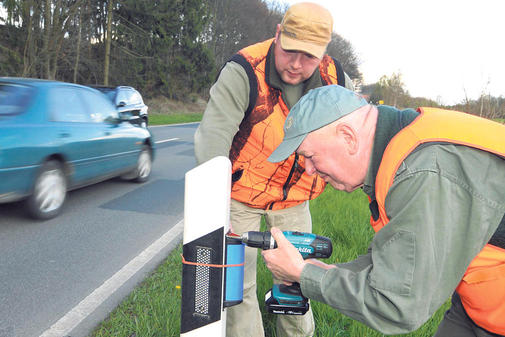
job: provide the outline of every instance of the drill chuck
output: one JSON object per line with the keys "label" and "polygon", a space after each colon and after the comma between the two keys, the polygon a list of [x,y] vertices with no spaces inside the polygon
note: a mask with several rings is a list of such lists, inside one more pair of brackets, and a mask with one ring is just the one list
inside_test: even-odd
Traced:
{"label": "drill chuck", "polygon": [[245,232],[242,236],[242,242],[250,247],[259,248],[265,250],[269,249],[273,249],[277,247],[274,239],[270,232],[248,231],[250,232]]}

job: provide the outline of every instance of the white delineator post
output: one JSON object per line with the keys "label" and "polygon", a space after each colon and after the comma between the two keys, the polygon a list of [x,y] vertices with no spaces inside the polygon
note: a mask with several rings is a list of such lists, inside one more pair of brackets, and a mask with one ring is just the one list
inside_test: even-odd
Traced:
{"label": "white delineator post", "polygon": [[[183,244],[183,256],[186,261],[204,264],[225,265],[225,235],[228,231],[230,222],[231,164],[228,158],[220,156],[208,161],[187,172],[185,176],[184,221]],[[187,337],[194,336],[217,337],[226,335],[226,312],[223,308],[224,276],[225,269],[198,265],[182,264],[181,336]]]}

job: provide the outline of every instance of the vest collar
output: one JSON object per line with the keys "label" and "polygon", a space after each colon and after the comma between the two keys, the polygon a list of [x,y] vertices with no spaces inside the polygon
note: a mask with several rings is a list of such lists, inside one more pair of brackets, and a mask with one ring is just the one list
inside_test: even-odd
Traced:
{"label": "vest collar", "polygon": [[372,153],[366,177],[364,183],[363,190],[373,201],[375,198],[375,181],[379,167],[381,163],[384,152],[391,139],[402,129],[413,121],[417,117],[419,113],[412,109],[399,110],[393,107],[384,105],[381,105],[376,107],[378,108],[378,116]]}

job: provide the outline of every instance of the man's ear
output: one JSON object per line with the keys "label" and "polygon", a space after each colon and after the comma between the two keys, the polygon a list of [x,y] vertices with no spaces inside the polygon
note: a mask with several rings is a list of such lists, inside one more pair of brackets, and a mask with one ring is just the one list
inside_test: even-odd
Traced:
{"label": "man's ear", "polygon": [[281,41],[278,41],[280,32],[281,26],[280,24],[277,24],[276,32],[275,35],[275,39],[274,41],[276,44]]}
{"label": "man's ear", "polygon": [[337,135],[347,147],[348,154],[353,155],[358,152],[359,144],[357,134],[355,129],[350,125],[346,123],[341,123],[336,126],[336,131]]}

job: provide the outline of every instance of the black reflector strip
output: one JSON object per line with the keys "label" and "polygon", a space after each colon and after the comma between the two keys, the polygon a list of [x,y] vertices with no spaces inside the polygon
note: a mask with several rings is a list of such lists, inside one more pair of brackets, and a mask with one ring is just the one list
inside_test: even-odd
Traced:
{"label": "black reflector strip", "polygon": [[[182,269],[181,325],[181,333],[192,331],[204,326],[220,320],[221,318],[223,293],[222,292],[224,268],[216,268],[183,264]],[[221,265],[225,263],[223,254],[224,246],[224,227],[183,245],[183,255],[185,260],[192,262],[215,264]]]}
{"label": "black reflector strip", "polygon": [[[195,285],[195,302],[194,309],[196,313],[205,315],[209,315],[209,299],[210,277],[210,267],[204,266],[196,266]],[[212,250],[208,248],[202,247],[197,247],[197,263],[210,264],[211,262],[211,254]]]}

